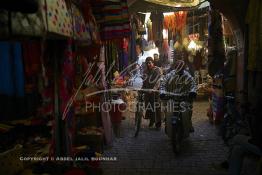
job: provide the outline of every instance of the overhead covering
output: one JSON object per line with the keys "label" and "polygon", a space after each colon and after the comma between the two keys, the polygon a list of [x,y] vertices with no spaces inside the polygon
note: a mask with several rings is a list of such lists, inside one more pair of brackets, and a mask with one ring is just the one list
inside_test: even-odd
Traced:
{"label": "overhead covering", "polygon": [[197,6],[200,2],[200,0],[145,0],[145,1],[157,4],[162,5],[173,7],[188,7]]}
{"label": "overhead covering", "polygon": [[207,1],[205,0],[128,0],[127,3],[128,1],[129,10],[135,12],[151,12],[155,11],[162,12],[171,12],[183,10],[189,10],[193,8],[198,8]]}

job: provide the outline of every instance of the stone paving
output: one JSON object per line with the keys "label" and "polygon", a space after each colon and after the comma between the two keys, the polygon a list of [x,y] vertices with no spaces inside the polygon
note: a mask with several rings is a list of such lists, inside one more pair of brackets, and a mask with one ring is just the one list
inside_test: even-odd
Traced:
{"label": "stone paving", "polygon": [[105,150],[104,156],[117,157],[117,161],[104,161],[101,166],[105,175],[159,175],[226,175],[227,173],[222,170],[219,171],[213,167],[214,163],[218,163],[226,159],[228,148],[223,143],[221,139],[217,134],[217,129],[208,122],[208,118],[206,116],[206,110],[208,106],[208,101],[199,101],[194,103],[193,120],[195,131],[183,144],[183,148],[181,154],[177,156],[173,154],[170,139],[164,134],[164,127],[162,127],[161,131],[150,130],[147,126],[149,121],[143,120],[142,128],[137,138],[133,138],[134,132],[134,115],[130,115],[123,121],[121,131],[121,138],[114,138],[114,143],[112,147]]}

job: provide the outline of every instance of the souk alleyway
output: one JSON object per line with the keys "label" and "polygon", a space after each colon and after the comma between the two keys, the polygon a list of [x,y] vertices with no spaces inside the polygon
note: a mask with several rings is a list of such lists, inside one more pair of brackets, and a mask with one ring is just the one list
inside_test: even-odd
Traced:
{"label": "souk alleyway", "polygon": [[[222,139],[216,134],[217,130],[214,126],[210,124],[206,115],[206,110],[208,105],[208,101],[199,101],[194,104],[193,120],[195,131],[190,137],[189,139],[185,140],[183,149],[181,155],[177,156],[173,154],[170,139],[164,134],[164,127],[162,127],[161,131],[150,130],[148,127],[148,121],[144,120],[138,137],[134,139],[134,116],[128,117],[123,121],[121,131],[121,137],[115,139],[113,147],[105,151],[104,156],[117,157],[117,161],[109,162],[103,162],[102,166],[104,174],[109,175],[178,175],[226,175],[227,172],[216,169],[213,165],[222,161],[225,160],[228,150],[228,149],[223,143]],[[244,172],[243,174],[250,174],[248,173]]]}

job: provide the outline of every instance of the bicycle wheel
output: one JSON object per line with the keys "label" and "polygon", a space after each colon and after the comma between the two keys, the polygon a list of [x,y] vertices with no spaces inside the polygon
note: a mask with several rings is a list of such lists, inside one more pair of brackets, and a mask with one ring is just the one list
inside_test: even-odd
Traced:
{"label": "bicycle wheel", "polygon": [[182,134],[182,129],[180,125],[177,123],[175,124],[173,124],[172,127],[172,138],[171,136],[172,141],[172,145],[173,151],[175,154],[179,154],[181,150],[181,144],[183,136],[182,137],[183,132]]}
{"label": "bicycle wheel", "polygon": [[141,127],[142,113],[140,111],[136,111],[135,116],[135,137],[137,137]]}
{"label": "bicycle wheel", "polygon": [[141,126],[142,119],[143,115],[143,111],[140,106],[139,107],[141,101],[143,101],[143,94],[140,92],[138,92],[137,101],[136,107],[135,118],[135,135],[133,136],[137,137],[139,133]]}

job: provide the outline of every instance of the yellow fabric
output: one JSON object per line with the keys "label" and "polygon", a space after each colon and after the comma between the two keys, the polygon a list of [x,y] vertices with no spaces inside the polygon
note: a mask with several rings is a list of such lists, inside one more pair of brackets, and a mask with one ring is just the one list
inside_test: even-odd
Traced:
{"label": "yellow fabric", "polygon": [[250,0],[250,1],[246,18],[246,22],[249,26],[249,42],[248,61],[248,70],[255,71],[262,71],[262,1],[260,0]]}

